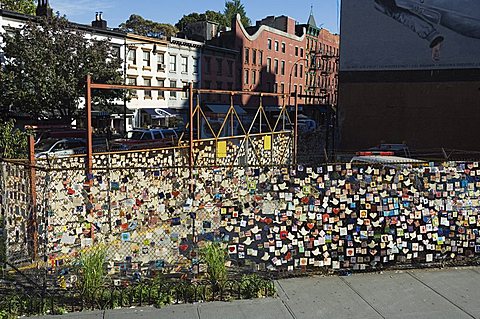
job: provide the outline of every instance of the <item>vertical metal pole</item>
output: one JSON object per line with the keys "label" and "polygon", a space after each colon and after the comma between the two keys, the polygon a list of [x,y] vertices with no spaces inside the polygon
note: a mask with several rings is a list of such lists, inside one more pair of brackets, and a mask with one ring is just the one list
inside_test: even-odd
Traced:
{"label": "vertical metal pole", "polygon": [[[124,130],[124,134],[128,133],[127,132],[127,90],[124,90],[123,95],[123,110]],[[124,45],[124,62],[123,60],[124,66],[123,70],[124,74],[124,83],[126,86],[127,82],[127,42],[125,38]]]}
{"label": "vertical metal pole", "polygon": [[234,133],[234,102],[233,95],[234,97],[233,91],[230,96],[230,105],[232,109],[231,116],[231,136],[232,136],[236,135]]}
{"label": "vertical metal pole", "polygon": [[[92,139],[92,120],[91,97],[91,75],[88,74],[86,77],[86,93],[85,97],[86,105],[87,127],[87,168],[86,172],[87,176],[87,180],[90,186],[92,186],[93,180],[92,181],[93,163],[93,159],[92,152],[93,154]],[[92,222],[90,231],[90,235],[92,240],[94,239],[94,226]]]}
{"label": "vertical metal pole", "polygon": [[[189,187],[190,192],[190,196],[193,201],[194,197],[194,189],[193,176],[194,158],[193,149],[194,143],[193,145],[194,133],[194,110],[193,87],[193,83],[190,81],[188,90],[189,92],[189,180],[190,184]],[[193,252],[197,253],[196,249],[196,235],[195,237],[196,231],[195,227],[196,225],[196,212],[190,210],[190,215],[192,226],[192,239],[193,247],[191,256],[192,270],[194,265],[193,262],[193,258],[198,258]]]}
{"label": "vertical metal pole", "polygon": [[87,177],[90,177],[92,173],[93,161],[92,154],[93,150],[92,145],[92,120],[91,97],[91,75],[86,75],[86,93],[85,97],[87,122],[87,137],[86,135],[87,143]]}
{"label": "vertical metal pole", "polygon": [[324,145],[325,153],[325,161],[329,162],[328,161],[329,151],[330,138],[330,130],[331,120],[330,109],[329,105],[327,105],[326,122],[326,128],[325,147]]}
{"label": "vertical metal pole", "polygon": [[37,210],[36,203],[37,205],[36,182],[36,172],[35,167],[36,163],[35,156],[35,145],[34,137],[31,133],[28,137],[29,156],[30,178],[31,209],[30,225],[33,244],[33,259],[36,260],[38,256],[38,239]]}
{"label": "vertical metal pole", "polygon": [[297,165],[297,159],[298,139],[298,94],[299,93],[295,92],[294,100],[295,106],[295,111],[294,130],[294,164]]}
{"label": "vertical metal pole", "polygon": [[193,84],[191,81],[189,84],[189,138],[189,160],[190,174],[190,178],[192,178],[192,172],[194,164],[193,144],[194,132],[194,127],[193,129],[194,121],[194,116],[193,95]]}

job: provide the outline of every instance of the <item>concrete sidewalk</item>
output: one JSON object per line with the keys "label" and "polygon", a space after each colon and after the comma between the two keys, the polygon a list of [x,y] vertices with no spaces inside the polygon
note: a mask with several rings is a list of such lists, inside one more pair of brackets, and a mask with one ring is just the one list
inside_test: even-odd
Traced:
{"label": "concrete sidewalk", "polygon": [[395,271],[381,273],[357,274],[346,277],[323,277],[317,276],[276,281],[278,297],[274,298],[228,302],[218,302],[183,305],[173,305],[160,309],[148,307],[77,313],[52,317],[47,316],[34,318],[85,319],[116,318],[120,319],[135,318],[173,318],[177,319],[190,318],[199,319],[216,318],[229,319],[264,318],[280,319],[341,318],[431,318],[439,319],[446,318],[480,318],[480,267],[471,267],[458,269]]}

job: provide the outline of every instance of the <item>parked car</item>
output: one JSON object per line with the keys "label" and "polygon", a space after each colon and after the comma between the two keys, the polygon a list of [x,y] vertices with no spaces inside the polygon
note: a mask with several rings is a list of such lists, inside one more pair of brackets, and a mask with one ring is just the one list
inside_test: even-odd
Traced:
{"label": "parked car", "polygon": [[50,157],[63,157],[72,155],[85,153],[86,149],[86,139],[74,138],[54,139],[53,138],[40,140],[35,146],[35,157],[39,158]]}
{"label": "parked car", "polygon": [[372,152],[374,155],[379,153],[380,152],[390,152],[394,153],[392,155],[398,156],[409,157],[411,156],[410,151],[407,145],[405,144],[389,144],[383,143],[379,145],[368,149],[367,152]]}
{"label": "parked car", "polygon": [[298,121],[298,131],[301,133],[310,133],[315,131],[317,127],[317,126],[316,122],[312,119],[306,118],[299,118]]}
{"label": "parked car", "polygon": [[173,129],[135,129],[128,132],[126,138],[121,139],[117,139],[112,141],[112,145],[125,145],[128,149],[149,148],[154,148],[174,146],[178,140],[179,137],[177,131]]}

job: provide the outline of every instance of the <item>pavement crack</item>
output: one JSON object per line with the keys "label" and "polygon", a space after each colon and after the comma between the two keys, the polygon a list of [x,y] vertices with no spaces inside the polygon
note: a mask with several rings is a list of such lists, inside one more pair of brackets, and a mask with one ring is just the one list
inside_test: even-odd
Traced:
{"label": "pavement crack", "polygon": [[470,317],[476,319],[476,317],[465,310],[461,307],[455,303],[453,302],[444,295],[426,283],[409,271],[407,271],[407,275],[408,274],[413,278],[422,284],[426,287],[431,290],[457,308],[461,311],[468,315]]}
{"label": "pavement crack", "polygon": [[198,318],[199,319],[201,319],[199,308],[199,305],[196,306],[196,310]]}
{"label": "pavement crack", "polygon": [[277,285],[281,290],[287,299],[290,300],[290,299],[288,295],[285,290],[281,284],[277,279],[276,281]]}
{"label": "pavement crack", "polygon": [[386,319],[386,317],[382,315],[379,311],[354,288],[350,283],[343,278],[341,277],[337,277],[346,285],[357,295],[371,308],[378,314],[381,318]]}
{"label": "pavement crack", "polygon": [[295,314],[288,304],[287,304],[282,298],[281,301],[284,306],[290,314],[291,315],[293,319],[297,319],[296,315]]}

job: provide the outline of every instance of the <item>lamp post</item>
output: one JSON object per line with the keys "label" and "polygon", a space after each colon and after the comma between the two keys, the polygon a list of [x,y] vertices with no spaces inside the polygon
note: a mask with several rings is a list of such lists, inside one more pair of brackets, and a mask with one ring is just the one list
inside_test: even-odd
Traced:
{"label": "lamp post", "polygon": [[[294,100],[295,108],[294,135],[294,163],[296,166],[297,162],[297,158],[298,140],[298,95],[296,90],[295,92],[295,96]],[[300,58],[292,64],[292,66],[290,70],[289,79],[289,89],[288,98],[289,104],[290,106],[291,98],[291,93],[293,68],[300,62],[303,61],[308,61],[308,59],[306,58]]]}
{"label": "lamp post", "polygon": [[297,60],[292,64],[292,65],[289,76],[289,104],[290,104],[292,81],[293,68],[300,62],[303,61],[307,61],[308,63],[308,59],[306,58],[301,58]]}

